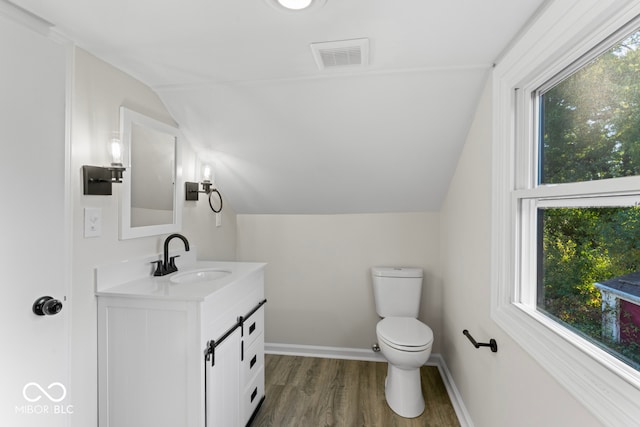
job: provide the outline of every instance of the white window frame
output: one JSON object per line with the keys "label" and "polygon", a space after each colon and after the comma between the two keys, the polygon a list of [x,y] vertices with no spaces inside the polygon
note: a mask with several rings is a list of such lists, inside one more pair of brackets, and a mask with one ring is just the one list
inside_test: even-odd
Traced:
{"label": "white window frame", "polygon": [[[495,67],[493,75],[493,116],[494,136],[493,143],[492,288],[491,317],[519,344],[605,425],[622,426],[635,425],[640,419],[640,373],[536,310],[535,305],[535,255],[526,251],[533,246],[525,244],[536,238],[533,216],[538,205],[556,206],[633,205],[640,201],[640,177],[635,177],[535,187],[536,150],[535,101],[532,95],[540,87],[595,48],[640,14],[640,5],[638,1],[604,0],[557,0],[546,4],[526,30]],[[593,199],[604,195],[611,196],[604,199]]]}

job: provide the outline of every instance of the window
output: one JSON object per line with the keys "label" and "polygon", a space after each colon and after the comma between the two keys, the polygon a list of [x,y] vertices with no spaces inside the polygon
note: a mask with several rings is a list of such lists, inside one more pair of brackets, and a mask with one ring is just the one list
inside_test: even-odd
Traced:
{"label": "window", "polygon": [[640,194],[640,83],[640,19],[640,5],[636,2],[620,3],[572,0],[551,3],[494,69],[494,146],[492,274],[492,317],[497,323],[606,425],[625,426],[635,424],[640,417]]}
{"label": "window", "polygon": [[[519,202],[536,209],[527,217],[536,222],[535,242],[523,239],[525,245],[536,244],[536,310],[636,369],[640,368],[640,344],[637,340],[640,323],[633,314],[640,310],[640,214],[638,193],[613,197],[611,192],[617,178],[640,175],[640,31],[635,30],[602,53],[587,54],[588,62],[573,72],[560,74],[534,93],[539,110],[532,120],[539,131],[536,138],[538,156],[529,156],[535,163],[532,192],[520,195]],[[536,189],[554,184],[565,184],[564,194],[553,198],[538,197]],[[569,184],[609,179],[610,188],[585,186],[580,194]],[[592,192],[586,198],[583,190]]]}

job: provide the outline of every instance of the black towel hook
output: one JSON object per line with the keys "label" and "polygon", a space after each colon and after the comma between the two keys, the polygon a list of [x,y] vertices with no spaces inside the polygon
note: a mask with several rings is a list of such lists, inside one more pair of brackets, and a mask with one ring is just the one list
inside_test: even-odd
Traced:
{"label": "black towel hook", "polygon": [[467,337],[474,346],[475,348],[484,347],[490,347],[490,348],[492,352],[496,352],[498,351],[497,344],[496,340],[492,338],[493,339],[490,339],[489,343],[478,343],[471,335],[467,329],[463,330],[463,334]]}

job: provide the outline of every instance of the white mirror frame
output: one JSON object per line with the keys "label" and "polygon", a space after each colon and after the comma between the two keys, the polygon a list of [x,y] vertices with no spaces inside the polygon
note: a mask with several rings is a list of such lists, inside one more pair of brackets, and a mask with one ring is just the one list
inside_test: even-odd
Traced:
{"label": "white mirror frame", "polygon": [[[120,195],[120,240],[172,233],[181,231],[182,221],[182,210],[184,195],[184,186],[182,177],[181,158],[181,135],[177,128],[121,106],[120,111],[120,132],[124,155],[123,164],[127,168],[123,173],[123,180]],[[131,227],[131,162],[131,140],[133,123],[135,124],[168,134],[175,138],[174,192],[173,207],[173,223],[165,224],[135,227]]]}

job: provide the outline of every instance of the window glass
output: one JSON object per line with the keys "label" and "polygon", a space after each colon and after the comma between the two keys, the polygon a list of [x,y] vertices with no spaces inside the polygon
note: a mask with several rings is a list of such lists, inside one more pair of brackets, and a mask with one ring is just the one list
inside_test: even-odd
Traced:
{"label": "window glass", "polygon": [[[633,367],[640,370],[640,208],[632,203],[613,207],[603,200],[611,200],[610,194],[599,194],[595,188],[585,204],[575,203],[577,195],[569,193],[537,205],[537,257],[536,304],[539,311]],[[538,91],[539,119],[538,184],[563,184],[640,175],[640,31],[636,31],[588,62],[560,81],[547,84],[551,88]]]}
{"label": "window glass", "polygon": [[629,36],[562,81],[543,93],[540,100],[540,117],[539,184],[552,184],[586,181],[635,175],[640,175],[640,48],[640,30]]}
{"label": "window glass", "polygon": [[638,270],[640,258],[640,208],[636,207],[596,208],[550,208],[538,209],[539,270],[537,300],[538,309],[553,319],[581,335],[635,368],[640,368],[640,344],[638,332],[640,328],[640,274]]}

